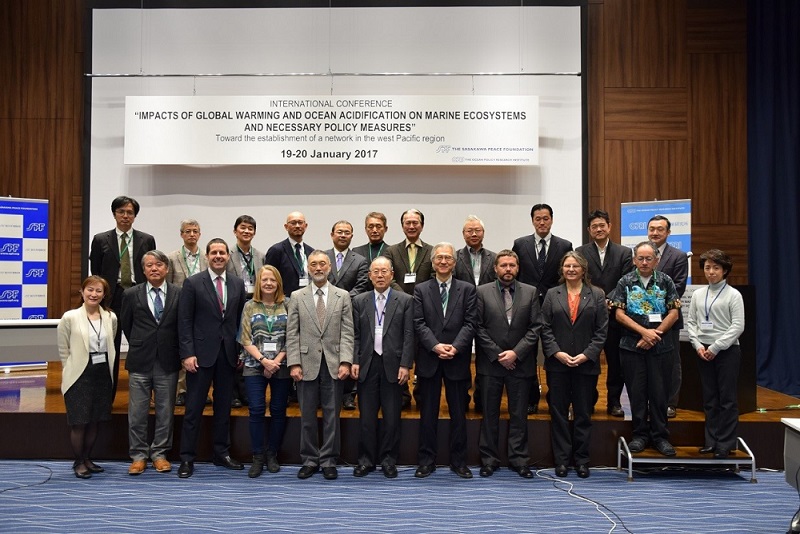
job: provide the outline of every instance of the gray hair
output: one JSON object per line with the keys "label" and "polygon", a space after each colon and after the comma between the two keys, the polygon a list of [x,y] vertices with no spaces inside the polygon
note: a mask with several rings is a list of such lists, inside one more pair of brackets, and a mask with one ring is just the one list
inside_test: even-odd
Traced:
{"label": "gray hair", "polygon": [[143,255],[141,262],[143,268],[144,268],[146,259],[149,256],[153,257],[159,261],[169,266],[169,260],[166,254],[165,254],[159,250],[155,249],[147,252]]}

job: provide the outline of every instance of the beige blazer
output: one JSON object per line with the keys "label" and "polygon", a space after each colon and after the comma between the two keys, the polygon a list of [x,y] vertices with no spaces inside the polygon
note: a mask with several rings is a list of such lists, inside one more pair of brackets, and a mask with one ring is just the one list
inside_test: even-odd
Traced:
{"label": "beige blazer", "polygon": [[[85,307],[81,307],[67,311],[59,322],[57,329],[58,348],[62,366],[62,380],[61,389],[62,393],[66,393],[82,374],[89,362],[89,354],[90,328]],[[117,328],[117,316],[112,312],[101,309],[102,327],[104,328],[108,344],[109,373],[113,381],[113,371],[116,355],[114,345],[114,339]]]}

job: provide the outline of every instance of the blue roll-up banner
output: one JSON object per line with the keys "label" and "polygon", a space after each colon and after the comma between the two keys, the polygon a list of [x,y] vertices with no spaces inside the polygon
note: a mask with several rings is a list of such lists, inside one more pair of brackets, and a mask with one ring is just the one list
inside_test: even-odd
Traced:
{"label": "blue roll-up banner", "polygon": [[0,319],[47,319],[48,247],[49,219],[49,204],[47,200],[10,198],[0,198]]}
{"label": "blue roll-up banner", "polygon": [[[654,215],[662,215],[670,221],[671,233],[667,240],[668,244],[691,255],[691,199],[683,199],[679,200],[671,200],[625,203],[621,204],[621,244],[632,247],[642,241],[647,239],[647,230],[648,222]],[[687,284],[691,284],[691,260],[690,262]]]}

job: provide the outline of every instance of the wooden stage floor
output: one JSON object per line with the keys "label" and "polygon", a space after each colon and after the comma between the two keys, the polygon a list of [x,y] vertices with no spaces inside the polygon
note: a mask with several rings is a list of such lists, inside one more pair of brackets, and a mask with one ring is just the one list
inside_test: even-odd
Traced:
{"label": "wooden stage floor", "polygon": [[[50,362],[47,370],[7,373],[0,376],[0,423],[6,437],[0,441],[0,458],[70,458],[70,453],[64,403],[60,390],[61,364]],[[755,454],[758,466],[783,469],[783,417],[800,417],[800,412],[792,407],[798,404],[799,399],[757,386],[756,399],[757,411],[741,414],[739,434],[743,437]],[[605,375],[598,380],[599,398],[593,418],[593,430],[591,451],[592,465],[616,465],[616,443],[619,436],[630,437],[630,412],[625,395],[623,401],[626,419],[616,418],[606,415],[605,390]],[[123,368],[120,372],[120,387],[114,404],[112,421],[104,425],[97,445],[96,458],[127,459],[127,373]],[[546,391],[545,374],[540,370],[543,392],[538,414],[529,416],[531,463],[538,466],[552,466],[549,431],[549,417],[544,395]],[[673,445],[703,445],[703,412],[679,408],[677,417],[669,422]],[[231,409],[232,454],[243,460],[249,459],[248,409],[243,407]],[[413,406],[403,413],[400,463],[415,464],[419,411]],[[342,462],[355,464],[358,448],[358,411],[342,411]],[[280,458],[285,463],[298,463],[299,406],[291,403],[288,410],[289,421]],[[471,405],[468,414],[469,464],[479,464],[478,437],[481,415]],[[447,408],[442,397],[439,437],[440,447],[437,463],[447,464]],[[175,407],[175,445],[170,457],[177,460],[183,407]],[[208,433],[200,442],[200,460],[210,456]],[[212,408],[206,407],[203,433],[210,432]],[[505,421],[501,421],[501,434],[506,431]],[[501,438],[501,450],[506,446]]]}

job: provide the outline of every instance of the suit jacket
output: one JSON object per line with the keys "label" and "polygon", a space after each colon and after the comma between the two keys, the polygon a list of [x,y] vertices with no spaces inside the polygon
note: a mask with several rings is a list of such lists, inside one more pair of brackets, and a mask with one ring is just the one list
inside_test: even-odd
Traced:
{"label": "suit jacket", "polygon": [[[416,253],[415,263],[413,271],[411,268],[408,256],[408,252],[405,246],[405,239],[399,243],[391,246],[387,249],[384,255],[392,261],[394,272],[394,280],[404,292],[410,295],[414,294],[415,286],[434,277],[431,258],[432,250],[432,246],[420,240],[416,243],[420,246]],[[404,283],[404,278],[406,274],[410,272],[416,272],[416,281],[413,283]]]}
{"label": "suit jacket", "polygon": [[348,291],[351,297],[367,291],[368,281],[368,264],[366,258],[350,249],[344,258],[341,269],[336,269],[336,260],[335,256],[337,252],[334,248],[326,251],[331,263],[331,271],[328,277],[328,281],[335,286]]}
{"label": "suit jacket", "polygon": [[[581,374],[600,374],[599,356],[606,340],[608,324],[608,315],[605,292],[597,287],[584,284],[575,324],[571,323],[566,285],[562,284],[549,290],[542,305],[542,341],[545,357],[545,367],[548,372],[577,372]],[[572,356],[582,353],[590,360],[573,369],[563,364],[554,356],[558,352],[565,352]]]}
{"label": "suit jacket", "polygon": [[[120,270],[119,244],[115,228],[95,235],[92,241],[90,251],[90,267],[92,274],[99,275],[109,283],[110,293],[107,302],[113,302]],[[142,266],[142,259],[145,253],[156,248],[155,238],[151,235],[134,229],[132,230],[133,252],[131,259],[131,265],[136,284],[142,283],[146,280]]]}
{"label": "suit jacket", "polygon": [[[472,345],[477,323],[477,301],[475,285],[452,278],[446,313],[442,309],[439,286],[436,279],[427,280],[417,284],[414,290],[414,327],[417,339],[416,361],[415,374],[427,378],[432,377],[441,365],[445,378],[453,380],[466,380],[471,379],[470,365],[471,361]],[[440,359],[433,349],[439,343],[452,344],[457,350],[456,356],[449,360]]]}
{"label": "suit jacket", "polygon": [[[460,280],[471,283],[475,286],[475,280],[473,272],[469,248],[465,246],[457,251],[456,264],[455,270],[453,276]],[[496,274],[494,265],[496,254],[484,248],[480,250],[481,258],[481,263],[479,280],[477,285],[479,286],[496,280]]]}
{"label": "suit jacket", "polygon": [[[660,258],[657,270],[669,276],[674,283],[679,298],[682,297],[685,291],[688,277],[688,256],[682,251],[666,243],[664,251]],[[673,326],[673,330],[680,330],[684,327],[683,316],[679,309],[679,318]]]}
{"label": "suit jacket", "polygon": [[180,293],[178,312],[179,353],[181,360],[191,356],[196,356],[201,367],[214,367],[221,345],[229,365],[236,366],[238,362],[238,348],[236,340],[242,312],[245,301],[245,290],[243,281],[234,275],[226,274],[227,301],[224,315],[220,310],[216,287],[207,269],[186,279]]}
{"label": "suit jacket", "polygon": [[[182,248],[168,254],[169,264],[169,271],[167,275],[166,281],[180,287],[187,278],[192,275],[183,254]],[[197,271],[193,275],[208,269],[206,258],[202,250],[199,250]]]}
{"label": "suit jacket", "polygon": [[[476,355],[476,369],[478,374],[501,377],[508,376],[531,377],[536,374],[537,343],[540,335],[541,325],[540,306],[535,287],[515,281],[514,287],[511,324],[507,320],[503,295],[494,282],[479,286],[477,290],[477,303],[478,323],[475,341]],[[506,350],[513,350],[517,355],[517,365],[512,372],[498,363],[498,354]]]}
{"label": "suit jacket", "polygon": [[[370,244],[369,242],[365,244],[351,249],[354,253],[355,252],[367,259],[368,266],[376,257],[373,252],[371,255],[369,248]],[[384,246],[380,247],[379,246],[380,252],[379,256],[385,256],[389,245],[384,242],[380,243]]]}
{"label": "suit jacket", "polygon": [[[262,263],[266,265],[271,265],[277,268],[281,275],[285,295],[289,296],[296,290],[300,288],[299,280],[301,276],[306,277],[308,273],[301,273],[301,269],[297,262],[293,246],[288,238],[273,245],[268,250]],[[314,249],[304,242],[303,247],[306,257],[312,253]]]}
{"label": "suit jacket", "polygon": [[301,365],[304,381],[312,381],[317,379],[324,359],[328,370],[335,380],[338,376],[338,370],[341,363],[353,363],[354,333],[352,308],[350,297],[346,291],[329,284],[324,325],[320,326],[316,312],[316,298],[314,294],[317,288],[313,283],[297,291],[289,301],[288,312],[286,342],[287,366]]}
{"label": "suit jacket", "polygon": [[[227,273],[236,275],[238,277],[244,280],[245,278],[241,262],[241,256],[238,251],[237,245],[234,243],[232,247],[230,247],[231,253],[226,268]],[[253,267],[254,285],[260,283],[255,278],[259,270],[263,265],[263,253],[254,247],[251,246],[252,261]],[[248,293],[252,294],[252,290]]]}
{"label": "suit jacket", "polygon": [[[83,304],[81,307],[65,312],[57,327],[58,350],[62,364],[62,378],[61,389],[62,393],[66,393],[82,374],[88,365],[90,350],[90,335],[95,336],[87,320],[87,313]],[[114,344],[114,340],[117,328],[117,316],[112,312],[101,309],[100,313],[107,344],[109,371],[113,383],[115,378],[113,372],[116,355]]]}
{"label": "suit jacket", "polygon": [[[391,383],[396,383],[400,365],[409,369],[413,366],[414,350],[413,297],[400,291],[389,290],[382,322],[382,361],[387,380]],[[374,290],[357,296],[352,300],[354,321],[355,343],[353,363],[360,366],[358,381],[362,382],[366,379],[374,351],[374,336],[376,320],[375,297]]]}
{"label": "suit jacket", "polygon": [[538,263],[538,248],[536,244],[539,239],[537,235],[533,234],[516,239],[512,249],[519,256],[520,262],[518,281],[535,286],[539,292],[540,303],[549,289],[557,285],[559,278],[559,265],[564,253],[573,250],[572,243],[552,234],[543,272],[539,272]]}
{"label": "suit jacket", "polygon": [[633,270],[632,252],[629,247],[614,243],[609,240],[606,250],[604,262],[601,266],[599,253],[596,246],[593,242],[580,246],[575,250],[587,259],[589,273],[592,285],[599,287],[608,295],[614,291],[620,278],[625,274]]}
{"label": "suit jacket", "polygon": [[160,369],[170,373],[180,371],[181,365],[178,349],[178,302],[181,289],[176,285],[165,282],[167,291],[161,321],[157,323],[149,306],[149,298],[146,283],[139,284],[126,290],[123,295],[120,325],[129,343],[129,348],[125,362],[125,368],[131,373],[150,373],[157,362]]}

